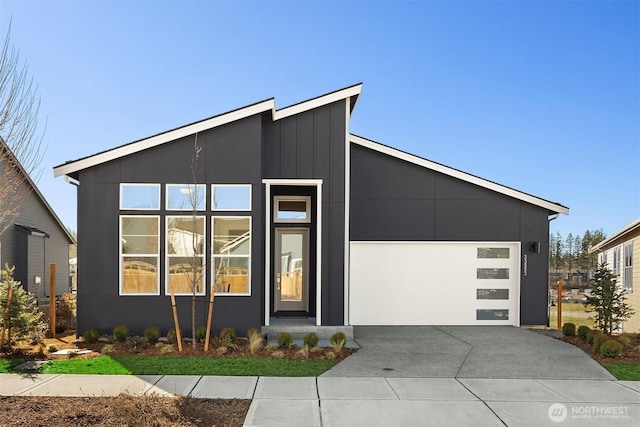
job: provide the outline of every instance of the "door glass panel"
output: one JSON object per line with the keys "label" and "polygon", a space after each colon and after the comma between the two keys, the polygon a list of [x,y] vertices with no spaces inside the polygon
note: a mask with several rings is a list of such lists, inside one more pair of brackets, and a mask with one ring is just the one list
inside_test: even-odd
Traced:
{"label": "door glass panel", "polygon": [[303,268],[304,245],[303,234],[295,234],[282,234],[280,243],[281,253],[280,283],[281,289],[281,301],[302,302],[303,278],[304,273]]}

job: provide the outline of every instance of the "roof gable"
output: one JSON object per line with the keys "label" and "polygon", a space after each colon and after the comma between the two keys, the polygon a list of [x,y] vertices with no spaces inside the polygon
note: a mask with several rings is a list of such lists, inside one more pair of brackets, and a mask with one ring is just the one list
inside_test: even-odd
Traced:
{"label": "roof gable", "polygon": [[54,167],[54,176],[70,175],[81,170],[173,141],[180,138],[217,127],[255,115],[271,111],[272,120],[275,121],[329,104],[347,98],[352,98],[350,107],[352,111],[361,91],[362,83],[348,87],[277,110],[275,108],[275,102],[274,98],[262,101],[206,119],[171,130],[102,152]]}
{"label": "roof gable", "polygon": [[461,171],[402,151],[368,139],[356,135],[350,134],[350,140],[351,142],[373,150],[408,162],[455,178],[511,197],[540,207],[548,210],[549,212],[567,214],[569,213],[569,208],[559,204],[542,199],[537,197],[496,183]]}
{"label": "roof gable", "polygon": [[597,244],[588,252],[592,252],[591,253],[608,249],[620,243],[625,240],[640,236],[640,218],[613,234],[613,235]]}

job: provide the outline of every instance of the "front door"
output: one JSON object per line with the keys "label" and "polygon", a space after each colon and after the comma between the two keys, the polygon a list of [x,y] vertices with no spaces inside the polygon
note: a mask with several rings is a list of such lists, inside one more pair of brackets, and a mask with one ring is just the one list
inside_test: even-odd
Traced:
{"label": "front door", "polygon": [[275,234],[275,312],[292,311],[307,312],[309,308],[309,228],[275,227]]}

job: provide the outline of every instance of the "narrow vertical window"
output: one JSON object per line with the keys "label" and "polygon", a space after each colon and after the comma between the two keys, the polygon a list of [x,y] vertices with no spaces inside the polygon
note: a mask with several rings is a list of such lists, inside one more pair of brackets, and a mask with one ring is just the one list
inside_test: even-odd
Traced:
{"label": "narrow vertical window", "polygon": [[213,271],[211,276],[216,294],[240,294],[249,295],[250,289],[251,230],[251,217],[213,217],[212,261]]}
{"label": "narrow vertical window", "polygon": [[193,216],[166,216],[166,271],[167,277],[165,294],[192,294],[194,289],[197,295],[204,295],[204,273],[205,267],[204,263],[205,245],[205,216],[191,217]]}
{"label": "narrow vertical window", "polygon": [[151,294],[155,295],[159,294],[159,216],[120,216],[120,295]]}
{"label": "narrow vertical window", "polygon": [[630,242],[624,245],[624,286],[626,291],[633,292],[633,242]]}

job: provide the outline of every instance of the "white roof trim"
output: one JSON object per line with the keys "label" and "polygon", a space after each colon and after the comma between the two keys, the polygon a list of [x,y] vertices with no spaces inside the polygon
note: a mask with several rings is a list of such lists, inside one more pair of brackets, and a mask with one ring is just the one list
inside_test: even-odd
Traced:
{"label": "white roof trim", "polygon": [[588,251],[591,253],[601,250],[606,247],[611,243],[617,240],[634,231],[635,229],[640,228],[640,218],[639,218],[615,233],[611,236],[595,245]]}
{"label": "white roof trim", "polygon": [[354,96],[359,95],[361,91],[362,83],[357,85],[340,90],[306,101],[275,111],[274,116],[274,121],[278,120],[316,108]]}
{"label": "white roof trim", "polygon": [[435,171],[511,197],[549,210],[550,211],[569,215],[569,209],[568,208],[504,186],[446,166],[418,157],[384,145],[352,134],[350,134],[350,141],[378,152],[421,166]]}
{"label": "white roof trim", "polygon": [[273,98],[198,122],[169,131],[84,158],[54,167],[54,177],[65,175],[141,151],[184,137],[271,110],[273,121],[279,120],[309,110],[360,94],[362,83],[340,90],[275,111],[275,102]]}

